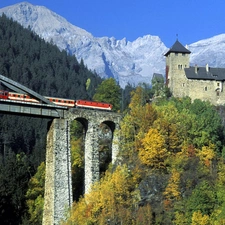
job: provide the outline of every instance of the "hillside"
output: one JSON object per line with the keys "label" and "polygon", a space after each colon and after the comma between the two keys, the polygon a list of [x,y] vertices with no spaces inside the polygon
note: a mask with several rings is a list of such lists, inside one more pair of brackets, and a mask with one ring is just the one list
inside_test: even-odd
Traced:
{"label": "hillside", "polygon": [[[24,28],[16,22],[11,21],[3,15],[0,19],[0,74],[10,78],[20,83],[42,95],[75,99],[79,98],[86,99],[90,99],[94,94],[97,87],[102,81],[100,77],[87,69],[82,62],[78,63],[77,59],[73,56],[69,56],[65,51],[61,51],[55,46],[46,42],[37,35],[29,30]],[[28,187],[28,183],[30,179],[36,171],[41,162],[45,160],[46,135],[49,119],[42,119],[0,114],[0,131],[1,135],[0,140],[0,218],[1,224],[13,224],[18,225],[27,211],[25,195]],[[89,78],[89,88],[87,88],[86,83]],[[5,88],[1,85],[1,89]]]}
{"label": "hillside", "polygon": [[[121,124],[120,140],[120,152],[116,165],[109,167],[99,183],[94,184],[92,191],[75,202],[69,219],[65,224],[81,225],[86,224],[95,224],[102,225],[106,224],[147,225],[180,225],[184,224],[197,225],[223,224],[225,220],[224,207],[225,203],[224,192],[225,179],[224,152],[224,127],[217,109],[209,103],[198,100],[191,102],[190,98],[170,99],[159,99],[151,104],[141,104],[144,90],[139,86],[132,95],[129,112],[125,114],[124,118]],[[220,107],[222,113],[225,107]]]}

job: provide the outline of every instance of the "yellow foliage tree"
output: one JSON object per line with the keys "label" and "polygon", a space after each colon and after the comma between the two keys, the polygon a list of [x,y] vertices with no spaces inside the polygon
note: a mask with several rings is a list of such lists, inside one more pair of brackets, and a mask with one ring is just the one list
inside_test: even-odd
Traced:
{"label": "yellow foliage tree", "polygon": [[168,154],[168,153],[165,147],[165,141],[163,137],[159,132],[158,130],[154,128],[150,128],[148,132],[142,140],[142,146],[139,150],[139,157],[142,163],[148,166],[150,166],[155,168],[157,169],[166,167],[165,166],[165,159],[167,158]]}
{"label": "yellow foliage tree", "polygon": [[163,194],[165,197],[165,202],[169,202],[171,204],[167,205],[167,208],[170,208],[171,205],[174,200],[176,201],[180,199],[181,198],[181,194],[179,188],[180,190],[179,184],[180,186],[180,172],[176,171],[178,170],[173,169],[172,172],[172,173],[167,186]]}
{"label": "yellow foliage tree", "polygon": [[191,225],[210,225],[210,223],[209,216],[207,215],[202,215],[200,211],[196,211],[198,212],[194,212],[192,216],[192,221]]}
{"label": "yellow foliage tree", "polygon": [[161,135],[163,135],[165,142],[167,150],[172,153],[176,153],[176,152],[180,151],[181,147],[181,142],[177,133],[178,128],[176,124],[170,123],[169,121],[162,118],[158,118],[154,123],[154,127],[160,131]]}
{"label": "yellow foliage tree", "polygon": [[141,128],[142,132],[147,132],[150,127],[153,123],[154,121],[157,117],[157,113],[155,109],[153,108],[151,104],[146,104],[143,100],[143,92],[144,92],[143,88],[139,86],[139,87],[135,88],[137,89],[131,93],[132,99],[131,97],[131,102],[129,105],[130,110],[130,114],[133,119],[132,120],[135,128],[139,133],[139,128],[140,130]]}
{"label": "yellow foliage tree", "polygon": [[175,215],[175,217],[173,221],[174,224],[177,225],[187,225],[188,224],[187,219],[185,216],[186,215],[182,212],[180,212],[176,211],[174,215]]}
{"label": "yellow foliage tree", "polygon": [[80,225],[91,224],[106,225],[108,220],[112,224],[120,223],[123,224],[132,224],[133,217],[131,208],[137,203],[139,194],[133,191],[133,185],[132,177],[128,169],[124,166],[125,167],[118,167],[113,174],[107,170],[105,176],[101,180],[101,181],[93,185],[91,192],[85,195],[85,198],[81,198],[79,202],[74,204],[70,219],[64,224],[73,224]]}
{"label": "yellow foliage tree", "polygon": [[202,149],[197,152],[197,156],[199,156],[200,160],[207,166],[209,167],[211,164],[212,159],[215,157],[215,145],[211,144],[208,145],[210,146],[203,146]]}

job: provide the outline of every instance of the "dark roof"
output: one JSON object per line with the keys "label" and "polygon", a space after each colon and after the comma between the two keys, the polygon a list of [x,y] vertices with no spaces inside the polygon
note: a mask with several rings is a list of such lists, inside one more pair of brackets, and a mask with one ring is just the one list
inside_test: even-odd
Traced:
{"label": "dark roof", "polygon": [[[185,70],[186,77],[189,79],[208,80],[224,81],[225,79],[225,68],[212,68],[210,66],[207,73],[206,67],[189,67],[191,68],[187,68],[183,69]],[[197,70],[197,74],[196,72]]]}
{"label": "dark roof", "polygon": [[163,75],[158,73],[154,73],[153,76],[153,78],[160,79],[164,79]]}
{"label": "dark roof", "polygon": [[191,52],[187,49],[177,40],[165,55],[166,56],[172,52],[175,53],[186,53],[190,54]]}

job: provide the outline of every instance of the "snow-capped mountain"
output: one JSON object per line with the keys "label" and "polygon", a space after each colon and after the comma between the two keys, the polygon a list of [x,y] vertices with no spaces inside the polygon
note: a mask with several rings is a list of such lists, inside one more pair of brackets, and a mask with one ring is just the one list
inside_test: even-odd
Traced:
{"label": "snow-capped mountain", "polygon": [[[75,55],[78,60],[83,59],[88,68],[96,72],[100,76],[105,78],[110,77],[114,77],[123,88],[128,83],[136,85],[141,82],[151,83],[153,73],[158,73],[165,74],[165,59],[164,54],[168,49],[158,36],[147,35],[139,38],[132,42],[127,41],[126,39],[118,40],[113,37],[95,37],[90,33],[78,27],[71,24],[67,20],[46,8],[46,7],[33,5],[27,2],[24,2],[0,9],[0,16],[3,12],[7,16],[18,22],[24,27],[28,27],[47,41],[53,41],[61,50],[65,49],[69,53]],[[203,40],[189,45],[188,49],[192,52],[191,57],[191,64],[197,64],[204,67],[207,63],[212,67],[225,67],[225,62],[223,59],[225,55],[225,33],[209,39]]]}
{"label": "snow-capped mountain", "polygon": [[128,83],[137,85],[140,82],[150,83],[153,73],[160,73],[164,74],[165,68],[164,56],[163,55],[167,48],[161,41],[159,37],[148,35],[131,42],[125,40],[127,39],[117,40],[113,37],[95,37],[90,33],[69,23],[69,22],[57,14],[42,6],[35,6],[27,2],[23,2],[11,6],[0,9],[0,14],[4,13],[7,16],[18,22],[24,27],[28,27],[47,41],[53,41],[61,50],[63,49],[67,50],[70,54],[74,54],[78,60],[83,59],[88,68],[94,71],[102,77],[114,77],[123,88]]}
{"label": "snow-capped mountain", "polygon": [[199,41],[194,43],[189,46],[189,50],[191,51],[191,55],[190,60],[192,65],[196,64],[200,66],[204,66],[207,64],[212,67],[218,67],[225,68],[225,59],[224,61],[225,53],[225,34],[221,34],[210,38]]}

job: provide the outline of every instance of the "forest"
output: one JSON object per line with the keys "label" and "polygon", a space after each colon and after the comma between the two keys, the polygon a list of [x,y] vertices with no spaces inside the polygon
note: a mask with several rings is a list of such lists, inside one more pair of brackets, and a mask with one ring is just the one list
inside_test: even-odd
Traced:
{"label": "forest", "polygon": [[[67,54],[65,51],[60,51],[54,44],[46,42],[28,29],[25,29],[16,22],[3,15],[0,18],[0,74],[22,84],[41,95],[74,99],[92,99],[95,93],[97,88],[103,81],[95,72],[88,70],[83,61],[78,62],[76,58]],[[30,192],[28,191],[29,183],[32,178],[37,172],[37,168],[43,164],[45,159],[46,136],[48,127],[49,119],[42,119],[23,116],[0,114],[0,206],[0,218],[1,224],[31,224],[28,204],[29,200],[28,197]],[[119,86],[115,83],[117,90],[121,92]],[[7,90],[2,84],[0,90]],[[115,105],[115,111],[120,106]],[[124,96],[128,94],[124,90]],[[124,98],[124,102],[129,101]]]}
{"label": "forest", "polygon": [[[148,97],[149,93],[142,86],[138,86],[131,94],[131,101],[121,124],[120,139],[120,152],[116,164],[109,166],[102,176],[100,181],[94,184],[91,192],[83,196],[74,202],[73,208],[70,213],[70,218],[62,224],[103,224],[174,224],[178,225],[183,224],[199,225],[224,224],[225,220],[224,205],[225,207],[224,187],[225,183],[224,144],[224,106],[216,107],[207,102],[196,100],[192,102],[190,98],[173,98],[159,97],[147,104],[143,98]],[[77,152],[79,147],[74,143],[72,150]]]}
{"label": "forest", "polygon": [[[193,101],[189,98],[173,98],[162,80],[152,80],[152,86],[143,83],[136,87],[127,86],[123,91],[112,77],[103,81],[95,72],[88,70],[83,61],[78,62],[74,56],[69,56],[66,51],[61,51],[52,43],[47,43],[28,29],[24,29],[17,23],[7,18],[3,15],[0,19],[0,74],[20,83],[42,95],[78,99],[89,99],[108,102],[114,105],[114,111],[124,114],[121,124],[119,154],[115,165],[110,164],[110,141],[107,134],[108,129],[102,125],[101,129],[103,134],[100,142],[101,180],[93,185],[91,192],[83,195],[84,162],[83,127],[76,120],[71,127],[71,145],[73,190],[74,202],[67,221],[61,221],[65,225],[125,225],[144,225],[169,224],[214,225],[225,224],[225,177],[224,106],[214,106],[209,103],[198,100]],[[14,225],[42,225],[42,218],[44,198],[45,166],[45,152],[47,127],[51,120],[0,114],[0,218],[1,224]]]}

